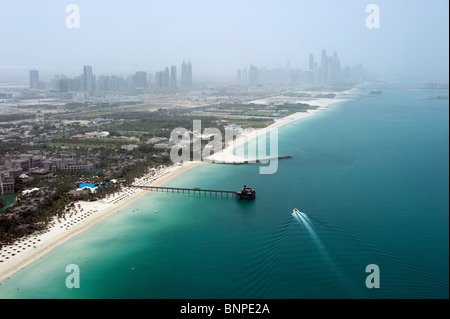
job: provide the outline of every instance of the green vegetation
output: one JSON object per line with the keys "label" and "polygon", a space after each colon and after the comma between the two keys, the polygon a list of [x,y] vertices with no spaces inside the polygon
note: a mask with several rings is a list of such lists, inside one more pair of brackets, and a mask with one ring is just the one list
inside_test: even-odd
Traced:
{"label": "green vegetation", "polygon": [[[166,150],[155,148],[146,141],[153,137],[169,137],[174,128],[183,128],[193,131],[193,120],[200,120],[202,130],[206,128],[218,128],[225,138],[225,126],[233,124],[246,128],[263,128],[272,124],[275,119],[295,113],[318,108],[306,103],[258,104],[241,102],[231,103],[217,103],[192,109],[168,109],[162,108],[154,112],[135,112],[121,107],[141,103],[141,101],[84,103],[76,102],[66,103],[62,108],[66,113],[44,114],[44,120],[23,122],[28,119],[36,119],[36,114],[27,113],[0,115],[0,122],[24,121],[19,124],[15,123],[2,124],[8,137],[0,142],[0,155],[11,154],[23,154],[30,150],[41,150],[58,158],[63,150],[73,152],[78,159],[82,156],[95,160],[96,166],[101,165],[93,172],[71,172],[58,170],[56,176],[46,179],[34,175],[34,181],[24,183],[17,177],[15,184],[16,191],[38,187],[43,191],[39,194],[32,194],[18,200],[17,204],[8,208],[11,199],[15,199],[15,194],[0,197],[0,204],[7,203],[0,211],[0,244],[8,243],[21,236],[45,229],[49,224],[53,217],[63,218],[78,199],[89,200],[97,200],[117,191],[120,187],[129,185],[134,179],[147,173],[149,168],[171,163]],[[124,180],[122,185],[112,184],[97,189],[96,193],[77,194],[73,192],[80,179],[102,184],[113,179]],[[71,136],[94,131],[109,131],[109,138],[71,138]],[[255,95],[244,91],[241,96],[252,98],[264,98],[267,94]],[[300,98],[310,97],[310,93],[291,93],[285,95]],[[128,144],[137,144],[139,148],[129,151],[120,148]],[[29,197],[39,199],[37,206],[27,205]],[[52,109],[58,106],[42,104],[38,108]],[[68,122],[63,120],[88,120],[88,123]],[[121,139],[120,136],[133,137],[138,139]],[[24,111],[30,109],[34,106],[25,106]],[[203,146],[209,141],[201,141]]]}
{"label": "green vegetation", "polygon": [[13,114],[0,114],[0,122],[7,122],[24,120],[28,119],[32,119],[36,118],[36,115],[33,113],[17,113]]}
{"label": "green vegetation", "polygon": [[243,128],[256,128],[254,129],[264,128],[274,123],[274,121],[273,120],[259,119],[246,120],[242,119],[229,119],[228,118],[227,123],[241,126]]}
{"label": "green vegetation", "polygon": [[125,141],[116,139],[104,138],[85,138],[81,139],[69,138],[59,138],[45,144],[50,146],[80,148],[92,149],[105,148],[119,148],[124,145],[129,143],[129,141]]}

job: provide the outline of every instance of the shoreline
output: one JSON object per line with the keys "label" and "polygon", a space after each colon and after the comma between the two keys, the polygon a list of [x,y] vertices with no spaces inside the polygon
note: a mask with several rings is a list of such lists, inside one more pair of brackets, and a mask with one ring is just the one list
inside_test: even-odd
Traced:
{"label": "shoreline", "polygon": [[[75,203],[75,208],[71,210],[71,217],[67,215],[62,219],[54,218],[49,228],[41,233],[22,238],[10,245],[6,245],[0,249],[0,267],[0,283],[8,279],[13,275],[41,258],[63,243],[87,230],[96,223],[125,208],[144,195],[149,191],[130,186],[123,189],[114,196],[110,196],[105,199],[101,199],[93,202],[85,201],[79,201]],[[173,165],[160,170],[155,170],[156,174],[148,174],[136,180],[133,184],[137,185],[158,186],[168,181],[181,173],[205,163],[204,162],[187,162],[180,166]]]}
{"label": "shoreline", "polygon": [[[0,272],[0,283],[41,258],[63,243],[89,229],[93,225],[120,210],[125,208],[149,191],[130,186],[121,190],[117,195],[92,202],[84,201],[75,202],[76,207],[71,209],[71,214],[60,220],[56,218],[49,224],[53,225],[42,233],[29,236],[18,240],[13,244],[4,246],[0,251]],[[241,145],[274,129],[295,121],[306,118],[326,109],[332,104],[349,100],[347,99],[330,99],[322,98],[308,102],[319,106],[319,108],[305,112],[299,112],[276,120],[270,126],[241,134],[233,142],[226,145],[224,149],[217,153],[209,156],[202,161],[188,162],[179,165],[175,164],[161,169],[152,169],[150,173],[134,181],[134,185],[158,186],[168,181],[183,172],[202,164],[220,161],[224,163],[239,163],[250,160],[234,155],[234,150]]]}
{"label": "shoreline", "polygon": [[[231,164],[243,164],[247,161],[263,160],[267,160],[267,158],[246,158],[240,157],[234,154],[235,149],[244,144],[264,134],[266,134],[273,130],[295,121],[303,119],[311,116],[328,108],[332,104],[348,101],[348,98],[342,99],[335,99],[321,98],[316,100],[306,101],[311,105],[318,105],[319,107],[313,110],[308,110],[305,112],[298,112],[276,120],[270,125],[264,128],[253,130],[254,129],[245,131],[233,141],[228,143],[222,150],[212,155],[208,156],[205,160],[210,163]],[[341,93],[344,94],[349,93],[346,91]]]}

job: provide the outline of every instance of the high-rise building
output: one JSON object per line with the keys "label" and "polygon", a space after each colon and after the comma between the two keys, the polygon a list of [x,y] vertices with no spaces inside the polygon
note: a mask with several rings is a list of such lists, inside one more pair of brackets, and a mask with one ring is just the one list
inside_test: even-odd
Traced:
{"label": "high-rise building", "polygon": [[163,72],[159,71],[155,73],[155,84],[157,89],[161,89],[162,87],[162,73]]}
{"label": "high-rise building", "polygon": [[170,77],[169,68],[167,67],[166,66],[163,72],[162,80],[162,84],[164,88],[169,88],[170,86]]}
{"label": "high-rise building", "polygon": [[247,68],[244,68],[242,71],[242,82],[248,82],[248,73]]}
{"label": "high-rise building", "polygon": [[250,66],[249,75],[249,82],[252,83],[256,83],[258,80],[258,68],[252,65]]}
{"label": "high-rise building", "polygon": [[309,70],[312,71],[313,71],[314,67],[314,57],[312,53],[309,56]]}
{"label": "high-rise building", "polygon": [[177,79],[176,66],[171,66],[170,75],[170,87],[175,88],[177,87]]}
{"label": "high-rise building", "polygon": [[340,82],[342,79],[342,75],[341,77],[342,71],[341,72],[340,62],[336,51],[333,55],[334,56],[330,57],[331,62],[330,69],[330,76],[329,80],[333,82]]}
{"label": "high-rise building", "polygon": [[160,71],[155,73],[155,77],[156,87],[158,89],[168,89],[170,86],[170,78],[169,69],[167,66],[164,71]]}
{"label": "high-rise building", "polygon": [[30,89],[39,89],[39,74],[38,70],[30,70],[29,75],[30,79],[30,83],[29,85]]}
{"label": "high-rise building", "polygon": [[154,77],[153,73],[148,73],[148,87],[151,88],[154,84]]}
{"label": "high-rise building", "polygon": [[116,76],[111,76],[110,83],[110,91],[119,91],[119,78]]}
{"label": "high-rise building", "polygon": [[188,61],[187,68],[187,80],[188,86],[192,86],[192,66],[190,61]]}
{"label": "high-rise building", "polygon": [[238,69],[237,72],[237,82],[241,82],[242,80],[242,73],[241,69]]}
{"label": "high-rise building", "polygon": [[69,90],[69,82],[67,78],[62,78],[61,80],[60,78],[58,82],[59,86],[59,93],[67,93]]}
{"label": "high-rise building", "polygon": [[336,51],[331,57],[327,55],[325,50],[322,51],[321,63],[319,73],[319,80],[322,84],[336,82],[341,82],[343,79],[343,74],[338,56]]}
{"label": "high-rise building", "polygon": [[184,60],[182,64],[181,77],[181,85],[184,86],[189,87],[187,86],[192,86],[192,66],[190,61],[189,60],[187,64]]}
{"label": "high-rise building", "polygon": [[94,86],[93,87],[93,82],[92,67],[90,66],[84,66],[83,69],[83,90],[87,92],[93,92]]}
{"label": "high-rise building", "polygon": [[329,68],[328,57],[326,53],[326,50],[324,50],[323,49],[321,58],[320,75],[320,80],[323,84],[324,83],[328,82],[329,76],[328,78],[329,72]]}
{"label": "high-rise building", "polygon": [[137,71],[132,77],[132,87],[135,88],[143,89],[147,89],[148,85],[147,80],[147,72],[143,71]]}
{"label": "high-rise building", "polygon": [[183,86],[187,86],[186,81],[186,76],[187,72],[186,70],[187,68],[186,63],[184,60],[181,67],[181,85]]}

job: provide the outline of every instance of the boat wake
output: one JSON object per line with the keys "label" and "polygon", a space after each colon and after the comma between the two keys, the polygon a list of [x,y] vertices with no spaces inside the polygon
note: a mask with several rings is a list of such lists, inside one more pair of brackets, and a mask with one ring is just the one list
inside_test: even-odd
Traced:
{"label": "boat wake", "polygon": [[292,215],[298,222],[304,226],[313,240],[317,247],[322,257],[327,264],[344,283],[351,287],[356,295],[360,297],[361,295],[356,294],[354,287],[349,280],[336,265],[333,261],[326,248],[313,228],[310,220],[306,214],[300,211],[295,208],[293,211]]}
{"label": "boat wake", "polygon": [[306,228],[316,245],[325,261],[329,264],[331,263],[331,259],[329,254],[324,245],[313,228],[309,219],[306,214],[295,209],[294,210],[292,214],[297,221],[301,224],[303,224],[305,228]]}

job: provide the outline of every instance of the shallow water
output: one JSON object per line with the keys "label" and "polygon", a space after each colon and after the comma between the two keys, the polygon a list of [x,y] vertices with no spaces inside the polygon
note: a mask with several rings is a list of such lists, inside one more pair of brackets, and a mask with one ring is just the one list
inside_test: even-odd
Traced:
{"label": "shallow water", "polygon": [[[256,201],[244,201],[220,197],[157,192],[149,193],[128,207],[100,222],[84,233],[63,244],[34,264],[0,284],[1,298],[448,298],[448,192],[448,144],[448,100],[430,100],[437,93],[418,90],[406,90],[397,84],[395,88],[390,86],[367,88],[357,92],[359,99],[334,104],[328,109],[306,119],[286,125],[278,130],[280,155],[292,155],[291,159],[281,160],[274,175],[260,175],[258,165],[201,165],[174,178],[164,186],[197,187],[213,189],[238,190],[245,184],[256,189]],[[67,264],[78,264],[80,271],[80,289],[68,289],[65,285]],[[380,289],[369,289],[365,286],[366,268],[371,263],[380,267]],[[384,92],[376,98],[366,93],[375,88]],[[306,215],[297,218],[291,214],[295,206]]]}

